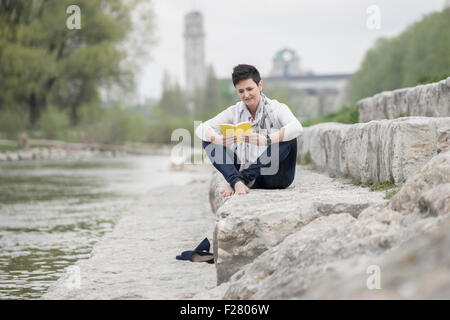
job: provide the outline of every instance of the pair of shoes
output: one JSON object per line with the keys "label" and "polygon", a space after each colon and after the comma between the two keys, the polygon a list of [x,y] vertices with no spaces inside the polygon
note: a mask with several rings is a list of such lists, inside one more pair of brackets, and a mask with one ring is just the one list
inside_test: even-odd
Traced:
{"label": "pair of shoes", "polygon": [[182,252],[181,255],[177,255],[176,258],[178,260],[188,260],[194,262],[206,262],[212,264],[214,263],[214,258],[213,253],[209,252],[210,247],[210,243],[208,239],[206,237],[195,249],[191,251],[192,250]]}

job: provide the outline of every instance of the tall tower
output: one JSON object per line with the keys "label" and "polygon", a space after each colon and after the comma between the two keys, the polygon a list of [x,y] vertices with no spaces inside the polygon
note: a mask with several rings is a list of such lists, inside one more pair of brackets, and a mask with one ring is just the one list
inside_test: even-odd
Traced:
{"label": "tall tower", "polygon": [[185,44],[185,52],[186,88],[188,95],[193,93],[195,86],[204,86],[206,75],[204,41],[205,35],[203,29],[203,19],[202,14],[198,11],[193,11],[185,14],[185,30],[184,34]]}

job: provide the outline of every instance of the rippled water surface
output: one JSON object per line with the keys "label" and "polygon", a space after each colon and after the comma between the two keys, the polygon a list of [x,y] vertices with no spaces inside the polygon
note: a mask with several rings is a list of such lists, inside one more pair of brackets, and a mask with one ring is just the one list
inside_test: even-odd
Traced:
{"label": "rippled water surface", "polygon": [[34,161],[0,162],[0,299],[35,299],[45,293],[51,283],[58,279],[67,268],[78,260],[88,258],[93,246],[103,235],[111,230],[119,217],[133,209],[134,201],[153,188],[170,184],[185,184],[191,177],[187,172],[170,172],[169,167],[169,156],[146,156],[114,159]]}

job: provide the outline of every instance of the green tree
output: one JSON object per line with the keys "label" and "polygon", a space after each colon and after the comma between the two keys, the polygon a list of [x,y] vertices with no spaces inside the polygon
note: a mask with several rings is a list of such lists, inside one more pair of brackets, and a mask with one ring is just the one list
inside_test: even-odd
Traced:
{"label": "green tree", "polygon": [[368,50],[359,69],[351,79],[351,98],[353,103],[362,98],[370,96],[382,91],[413,86],[422,83],[440,80],[450,76],[450,7],[443,10],[426,15],[423,19],[408,26],[406,30],[396,37],[390,38],[381,38],[377,40],[372,48]]}
{"label": "green tree", "polygon": [[157,108],[161,109],[162,112],[168,115],[176,117],[183,116],[187,116],[188,112],[186,97],[184,92],[177,81],[172,81],[169,74],[165,70],[163,77],[163,91],[159,102]]}
{"label": "green tree", "polygon": [[220,108],[218,111],[222,111],[223,109],[227,107],[235,104],[239,99],[234,87],[232,84],[232,80],[230,79],[217,79],[219,89],[220,103],[219,102]]}
{"label": "green tree", "polygon": [[221,99],[221,91],[220,85],[215,73],[213,66],[209,65],[207,69],[207,73],[206,80],[204,86],[196,88],[194,97],[195,111],[195,119],[202,120],[206,120],[214,116],[218,111],[224,107],[221,103],[222,103],[223,99]]}
{"label": "green tree", "polygon": [[[124,87],[133,85],[132,70],[123,63],[128,53],[120,46],[126,39],[127,35],[132,30],[131,11],[142,1],[108,0],[33,0],[1,0],[0,5],[0,88],[0,112],[6,109],[12,109],[23,114],[28,113],[31,127],[35,125],[46,105],[54,105],[66,110],[73,125],[79,121],[79,110],[81,105],[99,104],[99,88],[109,83],[117,83]],[[65,9],[72,4],[79,5],[81,12],[81,29],[68,30],[65,22],[69,16]],[[151,34],[151,28],[147,32]]]}
{"label": "green tree", "polygon": [[38,124],[39,128],[42,132],[44,137],[50,139],[61,138],[64,136],[64,132],[67,128],[69,124],[69,118],[67,112],[60,110],[53,106],[47,106],[46,110],[39,119]]}

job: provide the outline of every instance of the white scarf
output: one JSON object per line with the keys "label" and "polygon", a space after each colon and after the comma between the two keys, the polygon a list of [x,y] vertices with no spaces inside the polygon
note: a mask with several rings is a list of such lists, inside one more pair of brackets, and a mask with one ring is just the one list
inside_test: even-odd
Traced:
{"label": "white scarf", "polygon": [[[251,123],[253,133],[259,133],[263,135],[271,134],[273,132],[279,131],[279,128],[274,128],[278,122],[273,116],[273,110],[269,100],[261,91],[261,98],[254,119],[252,117],[250,112],[244,102],[240,101],[238,108],[238,119],[235,119],[235,123],[247,121]],[[259,156],[266,150],[267,146],[258,146],[245,142],[243,143],[234,143],[234,152],[237,154],[241,164],[239,172],[247,168],[256,161]],[[278,127],[282,127],[279,124]]]}

